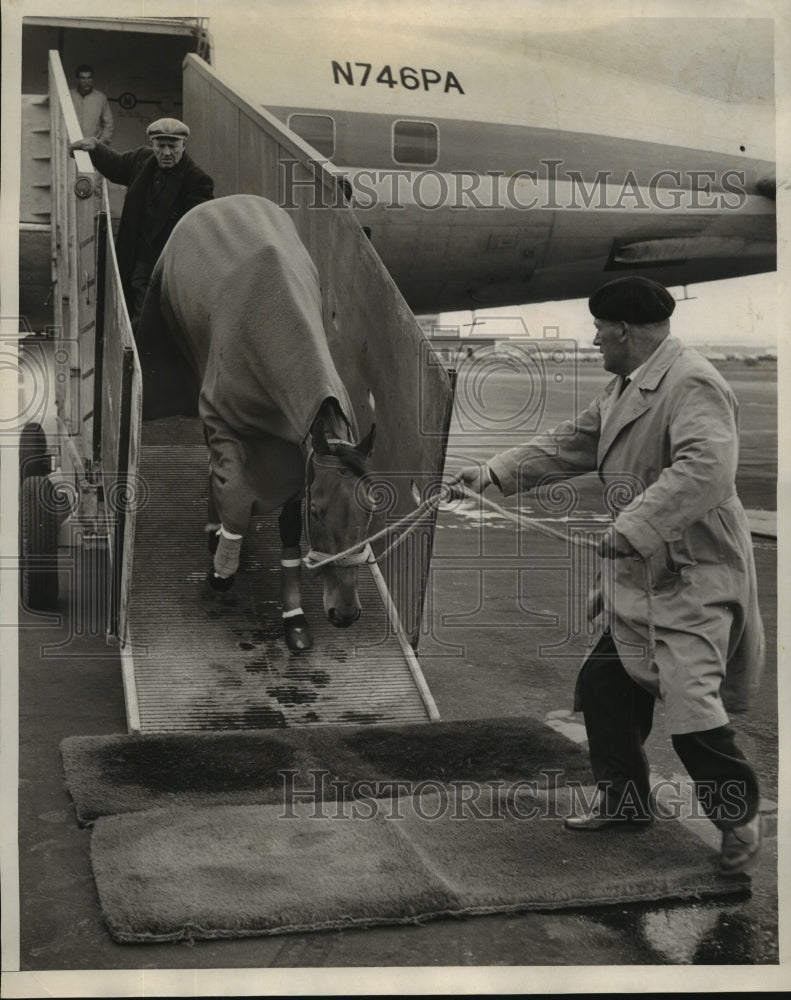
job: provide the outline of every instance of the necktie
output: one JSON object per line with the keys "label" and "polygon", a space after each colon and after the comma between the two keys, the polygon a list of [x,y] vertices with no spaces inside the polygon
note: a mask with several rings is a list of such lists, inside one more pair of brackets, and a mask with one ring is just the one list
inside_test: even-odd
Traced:
{"label": "necktie", "polygon": [[622,396],[631,382],[631,377],[626,377],[623,382],[620,394]]}

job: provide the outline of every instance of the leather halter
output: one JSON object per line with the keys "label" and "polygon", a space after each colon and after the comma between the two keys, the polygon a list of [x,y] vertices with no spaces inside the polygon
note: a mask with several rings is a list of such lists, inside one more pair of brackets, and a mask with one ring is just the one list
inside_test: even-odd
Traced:
{"label": "leather halter", "polygon": [[[361,543],[361,550],[335,558],[336,554],[324,552],[313,547],[310,532],[310,508],[311,466],[320,465],[326,468],[345,469],[349,468],[341,458],[335,455],[318,455],[311,445],[307,450],[305,472],[305,529],[308,551],[303,560],[304,565],[308,568],[313,564],[332,559],[335,564],[342,567],[358,566],[373,560],[373,553],[368,542]],[[352,443],[340,438],[328,438],[327,443],[333,445],[343,444],[354,448]]]}

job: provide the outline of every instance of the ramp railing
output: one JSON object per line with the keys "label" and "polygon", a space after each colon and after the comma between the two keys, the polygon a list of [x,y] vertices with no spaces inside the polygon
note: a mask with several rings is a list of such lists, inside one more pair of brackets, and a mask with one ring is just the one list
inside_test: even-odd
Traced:
{"label": "ramp railing", "polygon": [[123,643],[127,640],[127,615],[130,595],[136,514],[149,493],[139,474],[142,404],[142,375],[119,275],[111,231],[106,220],[110,217],[106,185],[104,191],[105,211],[99,216],[100,256],[104,258],[100,279],[103,292],[97,326],[97,342],[102,366],[96,365],[101,377],[100,412],[101,433],[98,438],[103,494],[103,507],[110,536],[111,572],[110,618],[108,631]]}
{"label": "ramp railing", "polygon": [[51,189],[52,201],[51,250],[56,348],[55,353],[55,395],[58,418],[67,434],[71,448],[81,458],[88,457],[93,436],[93,396],[96,278],[95,200],[93,196],[96,174],[87,152],[77,151],[72,158],[68,153],[69,144],[82,137],[81,131],[59,55],[55,50],[48,54],[51,133]]}
{"label": "ramp railing", "polygon": [[68,152],[71,143],[82,137],[58,53],[50,51],[49,62],[52,151],[52,248],[55,318],[56,405],[61,438],[67,445],[69,467],[73,470],[79,496],[78,515],[84,532],[106,538],[110,561],[107,600],[107,635],[124,643],[132,566],[135,519],[139,506],[145,502],[146,490],[138,475],[142,404],[142,377],[120,279],[112,237],[107,186],[103,184],[100,200],[95,194],[98,177],[86,152]]}
{"label": "ramp railing", "polygon": [[[218,78],[208,65],[190,54],[184,63],[184,116],[190,127],[189,153],[214,179],[216,196],[244,193],[264,196],[288,210],[317,267],[322,290],[324,322],[333,359],[349,391],[360,432],[366,433],[372,421],[378,425],[374,460],[382,503],[378,526],[403,516],[436,487],[442,471],[452,402],[450,380],[344,197],[342,180],[322,156],[259,105],[266,95],[243,96]],[[409,643],[417,645],[434,528],[434,517],[384,561],[384,575]]]}

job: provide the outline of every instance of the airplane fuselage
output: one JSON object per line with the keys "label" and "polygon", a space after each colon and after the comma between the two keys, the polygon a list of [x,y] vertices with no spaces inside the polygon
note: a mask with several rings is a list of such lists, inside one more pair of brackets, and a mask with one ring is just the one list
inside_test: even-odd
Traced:
{"label": "airplane fuselage", "polygon": [[[774,164],[731,155],[608,136],[437,117],[420,121],[373,113],[273,107],[268,109],[311,143],[340,173],[362,224],[410,305],[417,311],[474,308],[584,296],[607,274],[629,268],[673,285],[755,273],[775,267],[775,202],[757,192],[762,180],[773,175]],[[400,144],[399,127],[413,142]]]}
{"label": "airplane fuselage", "polygon": [[471,308],[585,296],[599,282],[627,267],[672,285],[757,273],[775,268],[773,55],[771,24],[755,19],[700,19],[640,18],[567,24],[559,17],[539,19],[522,4],[496,0],[485,23],[466,5],[464,18],[434,9],[364,7],[353,19],[333,17],[334,7],[302,17],[273,4],[266,18],[233,35],[219,18],[213,24],[217,69],[301,136],[340,172],[360,220],[411,307],[419,312]]}
{"label": "airplane fuselage", "polygon": [[[33,96],[45,91],[46,48],[59,45],[70,68],[90,57],[117,121],[113,148],[126,149],[145,142],[145,126],[156,117],[180,112],[180,63],[185,49],[208,55],[217,73],[247,99],[276,115],[315,150],[316,159],[330,163],[376,249],[411,307],[421,313],[584,297],[598,284],[629,268],[673,286],[769,271],[776,267],[773,22],[757,18],[581,18],[571,23],[554,13],[543,16],[521,0],[489,0],[485,20],[475,4],[366,4],[351,8],[347,0],[300,5],[274,0],[258,5],[230,0],[210,19],[211,45],[206,50],[204,30],[182,20],[72,18],[30,19],[22,91]],[[44,160],[31,145],[29,169],[23,170],[22,221],[41,244],[41,264],[26,269],[43,288],[48,284],[46,177]],[[110,190],[113,213],[119,213],[124,191]],[[289,164],[282,163],[286,204],[288,199]]]}

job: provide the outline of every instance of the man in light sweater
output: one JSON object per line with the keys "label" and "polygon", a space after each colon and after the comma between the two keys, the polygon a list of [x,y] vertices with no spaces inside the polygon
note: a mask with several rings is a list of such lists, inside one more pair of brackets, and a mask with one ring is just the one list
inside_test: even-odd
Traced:
{"label": "man in light sweater", "polygon": [[108,100],[105,94],[93,87],[94,74],[92,67],[83,63],[76,70],[77,85],[70,92],[84,138],[94,138],[108,146],[111,144],[114,128],[114,123]]}

